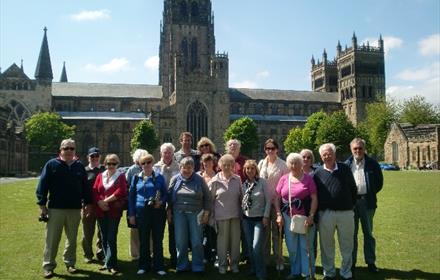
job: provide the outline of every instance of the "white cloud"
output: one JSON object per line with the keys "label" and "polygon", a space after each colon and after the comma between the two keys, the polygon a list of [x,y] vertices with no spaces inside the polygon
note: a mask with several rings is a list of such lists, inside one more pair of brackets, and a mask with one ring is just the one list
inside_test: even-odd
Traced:
{"label": "white cloud", "polygon": [[436,77],[421,83],[417,83],[413,85],[403,86],[391,86],[387,88],[386,93],[390,97],[399,101],[404,101],[402,100],[408,99],[417,95],[425,97],[427,101],[435,105],[440,106],[440,78]]}
{"label": "white cloud", "polygon": [[[383,37],[384,45],[384,49],[385,55],[389,55],[390,50],[397,48],[399,48],[403,45],[403,41],[401,38],[390,36],[385,36]],[[369,42],[370,46],[378,47],[378,38],[368,37],[370,38],[366,38],[361,42],[367,44],[367,42]]]}
{"label": "white cloud", "polygon": [[109,19],[110,17],[110,11],[106,9],[101,10],[89,11],[85,10],[75,14],[70,15],[70,18],[75,21],[81,22],[82,21],[90,21],[104,19]]}
{"label": "white cloud", "polygon": [[110,73],[114,72],[125,71],[129,69],[129,61],[124,57],[120,58],[114,58],[108,63],[99,65],[93,64],[86,64],[85,69],[98,72],[105,72]]}
{"label": "white cloud", "polygon": [[261,71],[256,74],[257,78],[266,78],[270,76],[270,74],[268,70],[265,70]]}
{"label": "white cloud", "polygon": [[232,82],[232,87],[237,88],[257,88],[257,84],[255,82],[247,80],[242,81],[233,83]]}
{"label": "white cloud", "polygon": [[437,33],[422,39],[418,42],[419,46],[419,51],[422,55],[427,56],[432,55],[436,55],[440,54],[440,34],[438,33]]}
{"label": "white cloud", "polygon": [[406,81],[425,81],[440,76],[440,62],[436,62],[432,64],[418,69],[406,69],[402,71],[396,75],[397,78]]}
{"label": "white cloud", "polygon": [[159,56],[157,55],[155,56],[150,57],[144,62],[144,66],[148,69],[153,71],[158,69],[159,65]]}

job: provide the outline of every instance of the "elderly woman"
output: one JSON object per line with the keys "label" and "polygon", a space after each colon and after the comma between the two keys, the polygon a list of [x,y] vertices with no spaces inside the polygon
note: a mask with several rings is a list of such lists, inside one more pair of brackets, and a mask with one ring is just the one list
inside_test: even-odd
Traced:
{"label": "elderly woman", "polygon": [[238,265],[240,258],[240,221],[241,211],[240,207],[241,203],[241,178],[233,173],[233,169],[235,161],[231,155],[228,154],[221,157],[219,161],[219,166],[221,170],[210,182],[209,187],[212,197],[214,201],[213,214],[218,229],[217,240],[217,250],[219,261],[219,274],[226,274],[228,264],[227,254],[229,256],[229,265],[233,273],[239,273]]}
{"label": "elderly woman", "polygon": [[302,156],[304,165],[303,164],[303,169],[304,173],[311,175],[313,175],[315,168],[313,167],[314,161],[314,156],[312,151],[308,149],[303,149],[302,151],[301,149],[300,155]]}
{"label": "elderly woman", "polygon": [[[279,144],[274,140],[269,138],[264,144],[264,148],[266,155],[264,159],[260,161],[258,165],[260,172],[260,177],[266,179],[268,186],[269,193],[271,194],[273,206],[276,196],[275,190],[279,180],[284,174],[288,173],[287,165],[283,160],[278,157]],[[276,262],[276,270],[284,270],[282,254],[279,256],[279,243],[281,238],[279,235],[278,226],[276,222],[276,212],[274,206],[271,210],[270,223],[267,229],[265,255],[266,253],[265,260],[268,265],[270,258],[270,239],[272,235],[272,247]]]}
{"label": "elderly woman", "polygon": [[211,206],[211,197],[207,186],[203,178],[194,172],[194,160],[190,157],[185,157],[179,163],[180,169],[180,173],[172,178],[169,187],[168,192],[170,197],[168,207],[168,219],[173,220],[175,229],[175,238],[177,253],[177,259],[176,270],[178,274],[189,269],[188,249],[189,239],[191,240],[192,262],[192,272],[201,273],[204,271],[204,258],[202,240],[202,232],[203,224],[206,224],[208,220]]}
{"label": "elderly woman", "polygon": [[[130,185],[134,176],[140,173],[142,169],[139,163],[140,158],[148,154],[147,150],[141,149],[136,149],[132,156],[133,162],[134,164],[128,169],[126,173],[126,177],[128,185],[128,190],[130,187]],[[139,247],[140,245],[138,229],[134,226],[128,224],[130,228],[130,238],[129,249],[132,260],[139,260]]]}
{"label": "elderly woman", "polygon": [[246,179],[242,186],[243,199],[242,200],[243,222],[243,228],[246,239],[248,251],[248,256],[250,256],[251,273],[256,275],[257,279],[261,280],[266,278],[266,265],[264,261],[264,256],[263,252],[265,239],[265,234],[264,227],[268,227],[271,205],[271,198],[267,188],[267,184],[265,180],[259,177],[259,172],[257,164],[255,160],[247,160],[244,165],[244,172]]}
{"label": "elderly woman", "polygon": [[156,174],[153,170],[154,157],[149,154],[140,158],[139,162],[142,167],[142,171],[133,178],[129,193],[129,205],[128,209],[129,221],[132,225],[136,224],[139,232],[140,248],[139,268],[137,274],[143,274],[151,269],[150,236],[152,236],[153,244],[153,269],[158,275],[162,276],[166,274],[164,270],[163,247],[163,239],[166,215],[165,210],[165,206],[168,195],[164,177],[160,174]]}
{"label": "elderly woman", "polygon": [[214,170],[217,170],[217,163],[221,155],[217,153],[215,144],[208,138],[206,137],[201,137],[197,144],[198,155],[195,157],[196,163],[196,171],[201,170],[202,170],[203,166],[202,164],[201,157],[205,154],[212,154],[214,157]]}
{"label": "elderly woman", "polygon": [[97,205],[96,210],[96,214],[101,234],[102,244],[105,258],[104,265],[101,269],[102,270],[108,269],[112,275],[118,274],[117,267],[117,236],[120,219],[122,215],[123,207],[127,194],[127,183],[124,174],[117,170],[120,161],[117,155],[113,154],[110,154],[105,157],[104,164],[106,166],[106,170],[102,173],[98,174],[93,187],[94,200]]}
{"label": "elderly woman", "polygon": [[[310,268],[314,267],[314,254],[311,245],[313,242],[315,228],[314,225],[314,215],[316,214],[318,203],[316,186],[312,177],[303,171],[303,159],[301,155],[297,153],[290,153],[286,160],[290,172],[281,178],[276,188],[276,192],[281,199],[282,205],[282,214],[278,210],[277,217],[277,222],[280,226],[284,224],[285,236],[289,257],[291,269],[289,279],[294,279],[301,275],[309,280],[315,270]],[[293,233],[290,229],[291,217],[296,214],[307,216],[305,223],[307,230],[305,234]]]}
{"label": "elderly woman", "polygon": [[227,141],[225,145],[225,149],[226,153],[232,155],[234,158],[235,162],[233,170],[234,174],[239,175],[242,181],[246,179],[244,175],[244,165],[247,158],[240,154],[241,148],[241,143],[239,140],[235,139],[231,139]]}

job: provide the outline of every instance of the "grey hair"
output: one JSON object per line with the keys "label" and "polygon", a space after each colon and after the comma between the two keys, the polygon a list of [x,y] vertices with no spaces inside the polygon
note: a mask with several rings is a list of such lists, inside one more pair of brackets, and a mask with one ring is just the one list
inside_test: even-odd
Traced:
{"label": "grey hair", "polygon": [[332,143],[324,143],[326,144],[322,144],[319,148],[319,154],[322,155],[322,153],[324,150],[328,150],[328,149],[332,150],[335,155],[336,153],[336,146]]}
{"label": "grey hair", "polygon": [[75,141],[74,140],[69,138],[70,139],[66,139],[62,140],[61,145],[60,143],[60,148],[67,146],[71,146],[76,147]]}
{"label": "grey hair", "polygon": [[366,145],[366,141],[364,139],[360,138],[354,138],[350,143],[350,147],[351,147],[356,143],[361,143],[364,148]]}
{"label": "grey hair", "polygon": [[287,156],[286,161],[287,166],[289,169],[291,168],[293,164],[299,164],[302,168],[303,164],[303,159],[301,154],[297,153],[291,153]]}
{"label": "grey hair", "polygon": [[141,149],[136,149],[132,156],[133,161],[134,163],[138,163],[141,157],[142,157],[148,154],[147,150]]}
{"label": "grey hair", "polygon": [[230,149],[229,151],[229,145],[233,143],[237,144],[239,150],[240,148],[241,150],[241,142],[237,139],[232,139],[228,140],[225,144],[225,151],[229,153]]}
{"label": "grey hair", "polygon": [[302,149],[300,153],[301,155],[308,154],[311,156],[311,162],[314,163],[315,161],[314,155],[312,150],[308,149]]}
{"label": "grey hair", "polygon": [[192,166],[190,167],[194,168],[194,161],[192,157],[188,156],[181,159],[181,161],[179,163],[179,167],[181,168],[185,166]]}
{"label": "grey hair", "polygon": [[160,148],[160,152],[162,153],[168,150],[171,150],[172,153],[176,152],[175,151],[175,146],[171,143],[167,142],[169,143],[166,143],[162,144]]}
{"label": "grey hair", "polygon": [[233,156],[229,154],[227,154],[223,155],[219,160],[218,163],[220,166],[224,166],[223,165],[228,163],[233,165],[235,162],[235,160]]}

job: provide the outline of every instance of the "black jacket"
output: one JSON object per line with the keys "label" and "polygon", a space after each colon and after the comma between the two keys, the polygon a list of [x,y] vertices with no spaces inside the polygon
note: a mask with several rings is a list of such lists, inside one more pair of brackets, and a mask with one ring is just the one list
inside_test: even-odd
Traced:
{"label": "black jacket", "polygon": [[[377,208],[377,199],[376,194],[382,189],[383,185],[383,176],[382,171],[377,161],[374,159],[365,155],[365,162],[364,169],[367,188],[367,205],[368,209],[373,209]],[[353,161],[354,160],[352,155],[345,162],[350,168]]]}

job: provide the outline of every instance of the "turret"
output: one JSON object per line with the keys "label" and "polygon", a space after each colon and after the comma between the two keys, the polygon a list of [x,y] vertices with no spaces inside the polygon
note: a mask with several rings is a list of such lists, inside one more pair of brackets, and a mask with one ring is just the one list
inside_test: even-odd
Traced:
{"label": "turret", "polygon": [[322,60],[325,65],[327,62],[327,56],[326,49],[324,48],[322,56]]}
{"label": "turret", "polygon": [[312,67],[315,66],[315,60],[313,55],[312,54],[311,63]]}
{"label": "turret", "polygon": [[48,28],[44,27],[44,35],[39,55],[35,73],[35,78],[40,82],[52,82],[53,76],[49,51],[47,37],[47,29]]}
{"label": "turret", "polygon": [[352,42],[352,46],[355,50],[357,47],[357,38],[355,34],[355,32],[353,32]]}
{"label": "turret", "polygon": [[338,42],[336,49],[337,51],[337,56],[341,56],[340,55],[342,51],[342,49],[339,39]]}
{"label": "turret", "polygon": [[381,51],[384,51],[384,42],[382,38],[382,37],[381,33],[378,41],[378,46]]}
{"label": "turret", "polygon": [[65,63],[64,61],[63,63],[63,67],[60,79],[60,82],[64,82],[67,83],[68,81],[66,72]]}

